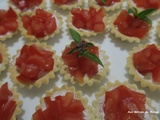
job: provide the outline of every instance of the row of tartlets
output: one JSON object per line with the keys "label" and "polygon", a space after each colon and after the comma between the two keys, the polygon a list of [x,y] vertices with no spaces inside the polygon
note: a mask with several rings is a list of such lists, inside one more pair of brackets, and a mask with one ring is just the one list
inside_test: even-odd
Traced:
{"label": "row of tartlets", "polygon": [[[95,100],[94,98],[91,107],[88,103],[88,99],[84,97],[81,91],[76,91],[75,87],[68,87],[64,85],[60,87],[53,87],[50,91],[46,91],[45,97],[40,98],[40,104],[35,108],[35,112],[32,115],[32,120],[46,120],[50,119],[61,120],[106,120],[110,119],[113,120],[121,119],[122,120],[130,119],[137,120],[145,120],[147,119],[158,120],[157,113],[156,109],[152,105],[152,100],[148,98],[143,90],[139,90],[136,85],[131,85],[126,82],[120,83],[119,81],[115,81],[115,83],[108,82],[106,85],[100,87],[100,91],[95,94]],[[17,115],[21,114],[22,111],[20,106],[24,103],[19,99],[20,94],[17,93],[16,88],[17,87],[11,88],[6,81],[3,85],[0,81],[0,110],[1,120],[16,120]]]}
{"label": "row of tartlets", "polygon": [[[143,11],[140,11],[136,8],[134,8],[124,9],[110,17],[107,14],[104,9],[96,6],[91,6],[93,7],[85,8],[77,8],[71,9],[66,19],[67,27],[74,29],[82,36],[95,36],[99,33],[103,33],[107,30],[114,34],[115,36],[119,38],[123,41],[134,42],[138,42],[138,43],[144,39],[147,39],[152,28],[152,22],[148,17],[148,15],[153,14],[158,11],[155,10],[157,9],[147,9]],[[52,37],[56,34],[59,33],[62,25],[63,24],[61,15],[55,11],[42,9],[40,8],[36,8],[34,12],[26,12],[26,14],[21,16],[20,17],[16,11],[11,7],[10,6],[9,10],[1,10],[2,19],[0,22],[0,40],[3,41],[9,38],[19,30],[20,30],[22,35],[26,38],[32,41],[35,40],[47,40]],[[157,32],[158,37],[159,35],[159,29],[160,25],[158,21],[156,30]]]}
{"label": "row of tartlets", "polygon": [[[129,5],[131,7],[136,7],[140,10],[142,10],[150,8],[154,8],[158,10],[160,9],[160,2],[157,0],[151,1],[153,0],[140,0],[142,1],[136,0],[106,0],[88,0],[88,4],[92,6],[98,7],[102,7],[107,11],[114,11],[116,9],[120,8],[123,4],[123,3],[127,1],[127,5]],[[34,1],[30,0],[26,1],[16,0],[8,0],[9,5],[11,5],[18,10],[19,10],[23,15],[26,11],[35,9],[36,7],[45,8],[46,2],[45,0],[36,0]],[[75,8],[84,5],[82,4],[86,2],[83,0],[50,0],[51,5],[55,5],[63,9],[63,10]],[[159,13],[158,11],[155,13]]]}
{"label": "row of tartlets", "polygon": [[[21,50],[18,50],[16,56],[14,56],[12,62],[10,62],[10,66],[9,70],[11,74],[10,77],[13,82],[20,85],[20,87],[25,87],[32,88],[33,86],[40,87],[42,83],[47,84],[49,83],[49,79],[54,79],[55,76],[54,73],[59,70],[62,74],[66,80],[70,79],[73,84],[76,82],[80,85],[88,84],[90,87],[95,82],[100,82],[101,78],[105,78],[107,73],[109,72],[109,67],[108,56],[104,54],[104,52],[100,50],[98,46],[86,40],[83,40],[77,32],[70,28],[71,35],[74,40],[70,45],[66,46],[64,50],[60,59],[52,49],[53,48],[45,43],[32,43],[24,45]],[[155,110],[151,105],[151,102],[147,102],[144,92],[137,93],[139,90],[134,86],[130,88],[128,83],[121,83],[116,80],[115,84],[109,83],[105,86],[102,87],[100,93],[96,94],[97,99],[93,102],[93,106],[96,108],[97,114],[95,114],[97,119],[107,119],[111,117],[116,120],[117,118],[117,114],[124,120],[128,118],[132,117],[140,120],[146,118],[157,119],[155,114],[147,114]],[[127,66],[129,67],[130,71],[129,73],[134,75],[134,80],[142,82],[142,87],[148,86],[152,91],[160,88],[159,81],[159,69],[158,62],[160,58],[160,52],[158,48],[153,44],[151,45],[141,46],[138,48],[134,48],[129,57]],[[94,118],[93,114],[89,112],[88,118],[84,118],[86,115],[86,103],[80,103],[84,100],[81,99],[75,102],[74,98],[72,93],[64,91],[61,93],[58,89],[53,91],[61,97],[55,97],[55,99],[48,97],[41,99],[41,105],[37,107],[37,111],[33,115],[33,120],[39,120],[40,118],[47,117],[51,116],[49,111],[54,109],[49,106],[58,107],[57,113],[51,117],[60,117],[62,120],[67,117],[83,119],[90,119]],[[116,104],[120,104],[122,109],[116,114],[112,115],[118,111],[117,106],[113,107]],[[1,54],[2,62],[3,65],[4,57],[2,56],[8,56],[7,52],[6,54]],[[144,78],[149,72],[151,79]],[[77,108],[80,115],[74,115],[78,113],[74,113],[76,108]],[[65,108],[72,113],[66,113],[63,111]],[[46,96],[52,96],[52,92],[48,92]],[[64,102],[65,106],[58,106],[61,104],[58,102]],[[3,47],[2,51],[6,50],[5,45],[1,44]],[[139,114],[131,113],[135,111],[139,111]],[[64,87],[67,91],[72,91],[66,87]],[[69,104],[67,101],[69,96],[70,99]],[[66,116],[60,116],[62,112]],[[123,91],[124,96],[120,95]],[[108,116],[108,112],[110,113],[111,116]],[[88,55],[92,55],[88,59]],[[72,103],[74,107],[70,107]],[[5,65],[7,64],[6,59],[5,61]],[[95,59],[92,61],[93,57]],[[64,88],[62,87],[60,90]],[[104,93],[106,97],[104,97]]]}

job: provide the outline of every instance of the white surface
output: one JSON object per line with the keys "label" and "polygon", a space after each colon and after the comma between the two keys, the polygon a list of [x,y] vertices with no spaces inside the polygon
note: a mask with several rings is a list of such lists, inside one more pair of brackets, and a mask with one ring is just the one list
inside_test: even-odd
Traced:
{"label": "white surface", "polygon": [[[109,57],[109,62],[111,63],[110,67],[109,65],[110,71],[106,79],[103,79],[100,84],[95,84],[91,87],[90,87],[86,85],[82,87],[78,86],[79,85],[75,84],[76,90],[80,90],[83,92],[84,96],[89,98],[90,104],[94,98],[94,93],[98,91],[99,91],[100,86],[104,85],[105,84],[109,81],[113,82],[118,79],[118,80],[122,81],[127,80],[132,84],[136,84],[139,88],[140,89],[144,89],[140,86],[139,82],[134,82],[133,80],[133,76],[129,75],[128,73],[128,69],[126,69],[126,64],[127,60],[126,59],[128,56],[128,52],[132,50],[132,48],[138,45],[137,43],[133,43],[123,42],[120,40],[116,38],[108,31],[107,31],[102,34],[100,34],[95,37],[90,37],[86,39],[88,39],[95,42],[100,45],[102,49],[106,51],[106,53]],[[30,120],[32,115],[35,111],[35,107],[39,104],[39,98],[44,96],[46,90],[48,90],[52,89],[55,85],[60,87],[64,84],[68,84],[66,85],[71,86],[73,85],[68,81],[64,81],[62,76],[61,76],[59,72],[58,72],[55,79],[51,80],[49,84],[48,85],[44,85],[43,84],[41,88],[35,88],[35,87],[30,90],[26,88],[20,88],[17,85],[17,89],[20,94],[21,94],[20,98],[23,102],[22,107],[21,105],[22,111],[21,115],[18,116],[17,120]],[[70,11],[64,11],[55,7],[51,9],[53,9],[58,11],[63,17],[63,26],[61,32],[52,38],[50,38],[47,42],[48,45],[52,45],[53,49],[57,51],[57,55],[61,56],[61,52],[67,44],[69,44],[71,40],[70,39],[65,22],[66,17],[65,17],[68,13]],[[19,33],[13,36],[13,38],[9,39],[1,43],[6,44],[6,45],[9,51],[10,57],[11,57],[16,54],[16,50],[20,49],[23,45],[23,44],[29,42],[29,41],[24,39],[20,34],[20,31]],[[146,95],[153,100],[154,104],[153,105],[160,113],[160,92],[156,91],[155,92],[151,92],[148,88],[145,88]],[[142,41],[141,44],[144,44],[148,42],[153,43],[160,44],[160,39],[156,37],[155,32],[155,27],[157,23],[156,21],[158,16],[154,16],[153,18],[154,22],[153,26],[154,28],[152,33],[152,38],[147,40]],[[0,80],[4,81],[2,82],[8,81],[11,85],[13,84],[9,77],[8,67],[0,76]],[[7,0],[1,0],[0,8],[6,8],[8,7],[7,2]],[[51,8],[49,4],[46,5]],[[158,115],[159,117],[160,119],[160,115]],[[49,2],[49,0],[46,1]]]}

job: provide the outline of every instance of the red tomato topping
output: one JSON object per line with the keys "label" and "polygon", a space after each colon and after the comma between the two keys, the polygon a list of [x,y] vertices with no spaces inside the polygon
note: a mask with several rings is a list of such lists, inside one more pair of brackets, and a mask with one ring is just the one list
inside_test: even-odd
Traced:
{"label": "red tomato topping", "polygon": [[33,120],[84,120],[84,116],[83,112],[85,109],[83,105],[80,100],[74,99],[74,93],[70,92],[68,92],[63,96],[57,96],[56,95],[55,100],[51,100],[51,98],[47,96],[47,97],[44,98],[45,106],[46,104],[46,109],[43,111],[42,109],[38,109],[33,115]]}
{"label": "red tomato topping", "polygon": [[1,120],[10,120],[16,107],[16,103],[13,99],[12,101],[12,97],[13,93],[8,89],[8,84],[7,82],[3,84],[0,89],[0,112]]}
{"label": "red tomato topping", "polygon": [[146,21],[142,20],[138,19],[140,18],[135,18],[135,17],[129,14],[128,14],[126,10],[122,10],[114,22],[115,28],[116,26],[119,31],[120,32],[125,35],[128,36],[132,37],[143,38],[148,32],[150,28],[150,26]]}
{"label": "red tomato topping", "polygon": [[152,8],[159,9],[160,7],[160,1],[158,0],[133,0],[137,7],[141,7],[147,9]]}
{"label": "red tomato topping", "polygon": [[23,23],[23,27],[27,30],[27,34],[29,35],[33,35],[38,38],[40,38],[45,37],[45,36],[53,33],[57,28],[56,20],[55,17],[52,17],[52,14],[41,9],[36,9],[35,15],[30,17],[31,16],[26,15],[21,18]]}
{"label": "red tomato topping", "polygon": [[154,82],[160,82],[160,73],[159,75],[160,71],[160,51],[154,44],[150,44],[152,45],[149,45],[144,49],[138,52],[133,54],[133,60],[134,66],[138,71],[140,73],[144,75],[148,73],[152,73],[152,77]]}
{"label": "red tomato topping", "polygon": [[17,76],[17,79],[21,82],[25,84],[33,83],[34,82],[38,79],[42,77],[52,70],[54,65],[54,59],[52,58],[53,54],[53,52],[43,49],[41,49],[34,45],[24,45],[21,50],[20,53],[19,57],[16,60],[16,65],[18,68],[20,75]]}
{"label": "red tomato topping", "polygon": [[54,0],[55,3],[59,5],[63,5],[72,4],[76,3],[78,0]]}
{"label": "red tomato topping", "polygon": [[13,4],[21,10],[27,10],[40,5],[42,2],[42,0],[10,0]]}
{"label": "red tomato topping", "polygon": [[4,35],[8,32],[10,32],[8,31],[12,32],[16,31],[18,27],[17,16],[17,15],[14,10],[10,7],[8,10],[8,11],[0,9],[0,35]]}
{"label": "red tomato topping", "polygon": [[0,55],[0,63],[2,63],[3,59],[1,52]]}
{"label": "red tomato topping", "polygon": [[119,2],[121,1],[119,0],[106,0],[106,3],[103,3],[102,0],[96,0],[97,4],[101,6],[111,6]]}
{"label": "red tomato topping", "polygon": [[105,120],[119,120],[117,119],[124,120],[128,120],[126,119],[135,120],[142,120],[139,114],[133,113],[135,114],[131,114],[127,112],[130,111],[146,111],[145,105],[146,101],[146,99],[145,94],[144,94],[130,90],[130,89],[123,85],[120,85],[120,86],[110,91],[108,91],[105,93],[105,97],[104,106],[103,108],[105,116],[104,115]]}
{"label": "red tomato topping", "polygon": [[78,8],[74,9],[71,10],[71,14],[73,15],[72,18],[72,23],[76,28],[80,28],[90,30],[97,32],[103,32],[105,29],[105,25],[103,19],[106,15],[105,11],[101,8],[98,10],[94,9],[96,8],[90,7],[89,10],[83,9]]}
{"label": "red tomato topping", "polygon": [[[74,76],[75,79],[80,82],[83,82],[83,79],[84,75],[88,75],[89,78],[93,77],[96,73],[97,75],[98,69],[98,64],[91,60],[83,56],[79,58],[76,56],[78,56],[78,52],[74,52],[73,54],[67,54],[71,49],[75,47],[75,43],[73,42],[72,41],[71,45],[66,47],[62,54],[62,58],[64,62],[64,64],[66,64],[68,66],[70,74],[72,75],[70,76]],[[92,47],[88,47],[88,51],[96,55],[97,56],[99,56],[98,47],[94,46],[90,46]]]}

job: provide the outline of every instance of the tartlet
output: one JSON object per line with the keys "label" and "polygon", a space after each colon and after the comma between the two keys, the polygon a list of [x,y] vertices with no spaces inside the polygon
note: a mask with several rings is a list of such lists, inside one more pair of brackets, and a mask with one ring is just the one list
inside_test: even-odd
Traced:
{"label": "tartlet", "polygon": [[[65,1],[61,0],[50,0],[52,4],[53,4],[64,10],[70,10],[74,8],[78,8],[76,7],[82,6],[83,2],[85,1],[83,0],[63,0]],[[70,2],[71,2],[71,3],[70,4]]]}
{"label": "tartlet", "polygon": [[[156,120],[158,119],[156,115],[149,112],[157,110],[152,106],[152,102],[151,99],[147,98],[146,99],[145,93],[143,90],[139,90],[135,84],[130,85],[128,82],[124,82],[122,83],[117,80],[113,83],[109,82],[106,85],[102,86],[101,85],[100,91],[95,94],[95,99],[92,103],[92,104],[94,108],[94,112],[93,112],[96,116],[96,120],[105,120],[104,116],[105,116],[104,110],[111,112],[105,117],[109,117],[110,115],[110,119],[115,120],[117,120],[116,117],[121,114],[124,118],[123,119],[121,115],[121,120],[133,119],[136,120],[142,120],[145,116],[145,119],[149,119]],[[113,109],[118,109],[117,112],[112,112],[115,110]],[[144,105],[138,105],[138,103],[142,103]],[[117,91],[123,91],[123,94],[119,92]],[[118,111],[121,107],[122,109],[122,110],[118,112]],[[117,100],[121,98],[124,100]],[[126,97],[125,93],[128,93]],[[117,103],[120,106],[116,106]],[[134,99],[137,101],[139,102],[135,102]],[[140,116],[138,117],[138,112]],[[135,118],[130,118],[130,117],[134,117]],[[113,104],[112,106],[110,105]],[[110,106],[111,108],[108,107]],[[143,115],[144,112],[144,116]],[[137,116],[135,116],[136,114]],[[141,116],[142,118],[140,118]],[[115,94],[117,95],[114,95]],[[106,97],[107,96],[109,97]]]}
{"label": "tartlet", "polygon": [[66,22],[69,29],[70,28],[74,29],[82,36],[87,36],[87,37],[91,36],[95,36],[99,33],[104,33],[107,28],[107,15],[103,9],[99,7],[90,7],[88,8],[76,8],[71,10],[67,16]]}
{"label": "tartlet", "polygon": [[30,12],[26,13],[27,14],[21,17],[20,28],[21,33],[23,36],[31,41],[36,40],[40,41],[45,40],[45,41],[52,37],[56,34],[59,33],[62,25],[62,17],[56,12],[51,11],[53,10],[45,10],[38,8],[32,13],[34,14],[30,15]]}
{"label": "tartlet", "polygon": [[[83,120],[93,120],[95,119],[93,114],[92,113],[92,107],[88,105],[88,99],[82,96],[82,92],[81,91],[77,91],[76,92],[75,87],[68,87],[65,85],[61,86],[63,87],[58,88],[56,85],[51,91],[47,91],[45,97],[40,99],[40,106],[39,104],[36,108],[36,112],[32,115],[32,120],[39,120],[39,118],[43,118],[43,117],[48,119],[65,119],[72,120],[70,119]],[[52,110],[53,111],[49,113],[50,110]],[[52,118],[51,117],[52,115]]]}
{"label": "tartlet", "polygon": [[106,1],[106,3],[103,3],[103,0],[88,0],[90,6],[98,7],[96,6],[101,7],[102,7],[106,10],[104,11],[113,11],[117,9],[121,8],[122,5],[124,0],[113,0],[113,3],[112,0],[107,1],[107,0]]}
{"label": "tartlet", "polygon": [[132,51],[130,53],[129,51],[128,63],[127,61],[127,66],[129,69],[129,74],[133,75],[135,81],[139,81],[140,82],[142,87],[149,87],[150,90],[153,91],[157,89],[160,90],[160,85],[158,81],[160,81],[158,78],[158,74],[159,75],[157,70],[158,65],[157,60],[158,62],[159,56],[160,56],[158,51],[160,47],[159,47],[154,44],[148,44],[144,45],[139,45],[138,47],[134,47]]}
{"label": "tartlet", "polygon": [[22,103],[23,102],[19,100],[19,98],[20,94],[16,92],[16,87],[9,88],[11,87],[7,84],[9,83],[7,82],[3,84],[0,80],[0,104],[1,102],[0,106],[1,112],[0,111],[1,120],[16,120],[17,114],[18,116],[21,112],[20,106]]}
{"label": "tartlet", "polygon": [[[85,85],[83,84],[87,84],[91,87],[94,82],[99,83],[100,83],[101,79],[102,78],[106,77],[106,75],[109,71],[109,67],[108,67],[110,63],[108,62],[108,58],[109,58],[105,53],[105,51],[101,50],[99,46],[98,46],[94,43],[92,43],[85,39],[86,40],[81,40],[80,35],[79,37],[79,41],[76,41],[76,40],[72,42],[68,45],[65,48],[62,52],[62,54],[60,58],[61,63],[60,66],[60,72],[64,77],[65,80],[70,80],[72,84],[78,83],[81,86]],[[80,34],[76,33],[78,34],[73,34],[71,33],[74,40],[74,35],[77,36]],[[73,33],[76,32],[75,30]],[[72,30],[71,28],[70,31]]]}
{"label": "tartlet", "polygon": [[18,11],[21,15],[23,15],[27,13],[28,15],[28,12],[32,13],[32,11],[33,11],[37,8],[45,8],[46,6],[46,1],[44,0],[22,0],[24,1],[20,0],[8,0],[8,4]]}
{"label": "tartlet", "polygon": [[[127,4],[129,8],[133,7],[137,8],[138,11],[141,11],[149,8],[153,8],[157,10],[151,15],[156,15],[160,13],[160,3],[158,0],[152,1],[154,0],[141,0],[141,3],[137,5],[136,6],[136,1],[138,4],[139,0],[135,0],[135,3],[134,0],[127,0]],[[149,7],[149,3],[152,2],[153,2],[153,6]]]}
{"label": "tartlet", "polygon": [[0,41],[4,41],[9,38],[10,38],[15,34],[16,34],[19,28],[18,12],[16,11],[11,7],[9,7],[8,10],[0,9]]}
{"label": "tartlet", "polygon": [[40,43],[36,42],[38,43],[32,43],[26,44],[21,48],[23,49],[18,50],[16,55],[11,58],[13,59],[12,61],[9,70],[11,74],[10,75],[11,81],[12,79],[15,84],[19,84],[20,87],[25,87],[25,86],[30,89],[34,86],[38,87],[38,88],[43,84],[47,84],[49,83],[49,79],[54,78],[55,78],[55,72],[59,71],[58,70],[57,65],[58,67],[58,57],[55,50],[52,50],[52,46],[50,46],[45,43]]}
{"label": "tartlet", "polygon": [[2,71],[5,70],[8,63],[9,59],[8,49],[7,49],[5,44],[1,44],[0,42],[0,75]]}
{"label": "tartlet", "polygon": [[136,8],[131,8],[133,9],[127,9],[129,10],[124,9],[119,12],[118,13],[113,15],[110,19],[110,24],[111,34],[112,32],[115,36],[116,37],[121,39],[119,40],[130,42],[136,42],[138,43],[143,40],[148,38],[149,36],[149,32],[151,31],[152,27],[152,22],[147,16],[155,11],[154,9],[148,9],[144,11],[138,12]]}

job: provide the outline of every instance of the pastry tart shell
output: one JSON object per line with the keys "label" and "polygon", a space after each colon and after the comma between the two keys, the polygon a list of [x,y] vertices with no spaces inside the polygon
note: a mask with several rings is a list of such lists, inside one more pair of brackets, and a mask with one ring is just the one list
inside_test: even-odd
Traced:
{"label": "pastry tart shell", "polygon": [[[129,53],[129,57],[127,59],[127,66],[129,69],[129,74],[133,75],[134,77],[134,81],[138,81],[140,82],[142,87],[150,87],[148,88],[152,91],[155,91],[156,89],[160,90],[160,84],[156,83],[155,84],[152,80],[148,79],[144,76],[139,73],[134,66],[133,61],[133,54],[139,51],[144,49],[149,44],[143,45],[142,44],[137,47],[134,47],[132,51],[130,52]],[[158,46],[157,48],[159,48]]]}
{"label": "pastry tart shell", "polygon": [[[49,91],[46,91],[45,97],[50,96],[52,98],[56,97],[58,95],[62,95],[58,92],[64,91],[68,92],[72,92],[74,93],[74,97],[76,97],[73,99],[77,99],[80,100],[85,108],[85,113],[86,111],[85,115],[86,115],[88,119],[86,120],[93,120],[95,119],[93,113],[92,114],[93,110],[92,108],[89,104],[88,106],[88,99],[84,97],[83,96],[82,92],[81,91],[77,91],[76,92],[75,87],[71,86],[73,87],[69,87],[65,85],[64,85],[60,87],[55,86],[54,88]],[[44,99],[42,98],[40,98],[40,105],[36,106],[36,110],[37,110],[44,107]]]}
{"label": "pastry tart shell", "polygon": [[[104,96],[106,91],[109,91],[119,86],[120,85],[124,85],[129,88],[138,92],[145,94],[146,93],[142,90],[139,90],[137,86],[134,84],[130,85],[127,81],[121,82],[117,80],[113,83],[111,82],[109,82],[105,85],[100,87],[100,91],[96,93],[95,94],[95,99],[92,103],[92,104],[94,108],[94,116],[95,114],[97,119],[95,120],[104,120],[102,113],[100,113],[99,108],[101,107],[98,107],[101,101],[102,97],[103,96]],[[148,109],[153,111],[157,110],[152,106],[152,102],[151,99],[147,98],[146,100],[147,108],[150,108]],[[149,114],[152,119],[153,120],[158,120],[155,114]]]}
{"label": "pastry tart shell", "polygon": [[[104,66],[103,68],[101,65],[98,65],[98,73],[91,78],[89,80],[89,78],[86,74],[83,79],[85,81],[81,82],[77,81],[74,77],[75,76],[71,76],[68,70],[68,66],[64,64],[64,63],[61,57],[60,58],[61,63],[60,66],[60,72],[63,76],[65,81],[66,80],[70,80],[72,84],[78,83],[81,87],[82,86],[86,84],[88,84],[88,86],[92,86],[94,82],[96,83],[100,83],[102,78],[106,78],[106,74],[109,72],[109,68],[110,62],[108,61],[109,57],[109,56],[106,55],[105,51],[101,50],[100,46],[98,46],[99,48],[99,58],[102,62]],[[85,41],[87,41],[86,39]]]}
{"label": "pastry tart shell", "polygon": [[52,51],[54,54],[53,53],[54,65],[53,70],[52,70],[49,72],[44,76],[38,79],[32,84],[24,84],[18,81],[16,77],[20,74],[19,73],[17,69],[17,66],[15,65],[15,61],[18,56],[20,52],[20,50],[17,50],[17,54],[12,57],[12,62],[10,64],[9,73],[10,71],[10,75],[11,81],[12,79],[14,83],[19,85],[21,88],[26,87],[29,89],[30,89],[34,86],[38,88],[40,88],[42,84],[49,84],[49,79],[51,79],[55,78],[55,71],[56,73],[59,69],[58,68],[59,60],[58,62],[59,57],[56,55],[56,51],[51,49],[53,47],[51,46],[50,46],[45,43],[41,43],[37,42],[38,43],[31,43],[27,44],[30,45],[35,44],[37,47],[42,48],[46,50]]}
{"label": "pastry tart shell", "polygon": [[7,49],[5,44],[0,44],[0,53],[2,56],[2,63],[0,63],[0,75],[2,71],[5,70],[9,61],[9,58],[8,49]]}
{"label": "pastry tart shell", "polygon": [[[56,30],[51,34],[45,36],[41,38],[37,38],[33,35],[29,35],[28,36],[27,31],[23,26],[22,20],[20,23],[20,29],[22,36],[25,36],[23,37],[31,41],[36,41],[34,40],[39,41],[43,41],[41,40],[46,41],[50,38],[53,37],[60,32],[60,30],[62,26],[62,18],[60,14],[56,12],[54,12],[51,10],[46,11],[50,13],[54,15],[52,16],[55,17],[57,26]],[[30,12],[28,12],[25,14],[30,16]],[[35,12],[31,15],[31,16],[35,14]]]}
{"label": "pastry tart shell", "polygon": [[125,0],[120,0],[120,2],[118,2],[110,6],[101,6],[97,4],[96,0],[88,0],[90,6],[97,7],[101,7],[105,9],[105,11],[109,12],[107,11],[113,11],[117,9],[121,8],[124,1]]}
{"label": "pastry tart shell", "polygon": [[133,37],[127,36],[123,34],[120,32],[119,31],[117,27],[116,29],[116,25],[115,27],[114,22],[117,18],[121,11],[116,14],[114,14],[111,18],[110,16],[109,25],[111,33],[115,35],[115,37],[120,39],[120,40],[129,42],[130,43],[134,42],[139,43],[144,40],[147,39],[151,38],[150,37],[150,35],[149,37],[152,27],[150,29],[146,35],[146,37],[145,35],[143,39],[137,37]]}
{"label": "pastry tart shell", "polygon": [[[97,34],[105,32],[107,28],[108,21],[108,17],[107,13],[106,15],[103,19],[103,21],[105,25],[105,30],[102,32],[96,32],[92,30],[89,30],[80,28],[76,28],[72,23],[72,16],[73,16],[70,12],[68,16],[67,14],[66,24],[67,22],[67,27],[70,28],[71,28],[77,31],[81,36],[85,36],[89,37],[92,36],[96,36]],[[97,6],[95,7],[97,11],[98,10],[101,8]],[[82,8],[87,10],[89,9],[86,8]]]}
{"label": "pastry tart shell", "polygon": [[[17,93],[17,88],[15,86],[11,88],[9,84],[8,85],[9,90],[13,93],[12,99],[15,101],[17,106],[16,107],[10,120],[17,120],[16,118],[17,114],[18,116],[22,111],[20,107],[22,105],[22,101],[20,100],[19,99],[20,95],[21,94]],[[0,88],[3,84],[0,80]]]}

